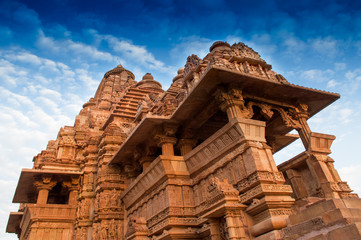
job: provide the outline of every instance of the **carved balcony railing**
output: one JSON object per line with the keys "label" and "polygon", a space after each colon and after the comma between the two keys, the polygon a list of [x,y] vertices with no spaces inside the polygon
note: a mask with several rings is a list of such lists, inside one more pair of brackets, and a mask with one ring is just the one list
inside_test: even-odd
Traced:
{"label": "carved balcony railing", "polygon": [[70,222],[74,221],[74,220],[76,216],[76,210],[75,206],[59,204],[27,204],[27,205],[24,210],[23,224],[24,224],[26,219],[29,219],[29,221],[51,219],[55,221],[59,220],[64,221],[68,220]]}
{"label": "carved balcony railing", "polygon": [[134,180],[121,196],[129,215],[132,215],[136,217],[143,217],[148,221],[148,225],[151,226],[153,222],[157,222],[171,213],[169,207],[177,205],[181,207],[184,203],[177,204],[172,202],[173,198],[169,197],[169,185],[174,184],[172,178],[176,176],[189,176],[182,156],[174,156],[166,157],[161,155],[154,160],[145,171]]}
{"label": "carved balcony railing", "polygon": [[[76,210],[75,206],[58,204],[27,204],[24,209],[23,217],[20,224],[21,232],[21,239],[39,239],[39,235],[45,238],[42,239],[53,239],[49,237],[45,237],[47,233],[49,233],[50,229],[56,228],[54,234],[57,230],[59,236],[67,237],[71,237],[71,227],[76,217]],[[34,227],[42,229],[37,231],[33,229],[32,225],[37,222],[49,222],[49,221],[53,224],[38,224]],[[35,231],[34,233],[30,233],[30,228],[32,232]],[[44,229],[49,229],[44,232]]]}
{"label": "carved balcony railing", "polygon": [[228,123],[223,127],[190,152],[185,155],[185,161],[189,171],[192,178],[196,176],[200,173],[212,166],[223,155],[228,152],[232,149],[238,144],[240,144],[246,140],[261,141],[265,141],[264,130],[265,124],[259,121],[243,119],[237,119],[239,120],[234,120]]}

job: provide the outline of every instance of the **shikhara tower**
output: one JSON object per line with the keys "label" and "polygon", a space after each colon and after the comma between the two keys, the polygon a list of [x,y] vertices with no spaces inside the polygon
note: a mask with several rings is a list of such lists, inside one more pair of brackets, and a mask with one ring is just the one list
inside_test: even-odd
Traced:
{"label": "shikhara tower", "polygon": [[[242,43],[230,45],[225,42],[215,42],[205,58],[201,59],[195,55],[188,57],[185,67],[179,70],[169,89],[165,91],[149,72],[138,83],[132,73],[120,65],[105,74],[94,97],[87,102],[76,118],[74,126],[61,127],[56,140],[49,141],[47,148],[34,158],[34,168],[22,170],[13,203],[21,203],[19,211],[10,213],[7,232],[17,233],[20,239],[88,239],[99,240],[112,239],[297,239],[361,239],[361,201],[341,179],[333,165],[334,160],[328,156],[334,136],[312,132],[307,123],[308,119],[339,98],[338,94],[307,88],[291,84],[281,75],[271,70],[271,66],[264,61],[257,52]],[[298,138],[302,140],[305,151],[277,167],[272,155]],[[299,134],[289,134],[294,128]]]}

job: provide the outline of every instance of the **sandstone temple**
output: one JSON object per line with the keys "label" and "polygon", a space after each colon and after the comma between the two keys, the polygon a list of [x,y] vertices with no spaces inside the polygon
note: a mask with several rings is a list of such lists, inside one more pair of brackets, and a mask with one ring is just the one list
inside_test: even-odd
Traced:
{"label": "sandstone temple", "polygon": [[[21,240],[69,240],[73,239],[80,240],[161,240],[184,239],[222,240],[255,239],[259,240],[278,239],[361,239],[361,200],[339,176],[334,166],[330,148],[335,137],[327,134],[314,132],[309,128],[307,120],[341,97],[337,94],[291,84],[281,75],[275,72],[254,50],[242,43],[230,44],[218,41],[212,45],[208,54],[202,59],[195,55],[189,56],[184,67],[179,70],[168,90],[163,90],[161,85],[148,72],[140,81],[136,81],[134,74],[120,65],[105,74],[93,98],[88,101],[76,117],[74,125],[61,128],[56,139],[49,142],[45,150],[33,158],[33,169],[23,169],[12,202],[20,204],[18,212],[11,212],[6,231],[17,235]],[[299,138],[302,142],[305,150],[287,161],[277,166],[272,155]]]}

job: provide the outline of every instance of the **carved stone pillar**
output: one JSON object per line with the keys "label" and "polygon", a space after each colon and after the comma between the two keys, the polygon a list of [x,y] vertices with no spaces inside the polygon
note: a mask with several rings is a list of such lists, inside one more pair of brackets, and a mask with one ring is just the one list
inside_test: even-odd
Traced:
{"label": "carved stone pillar", "polygon": [[155,138],[158,142],[158,147],[159,145],[162,149],[162,155],[165,156],[174,156],[174,145],[177,141],[177,139],[176,138],[163,135],[156,135]]}
{"label": "carved stone pillar", "polygon": [[148,168],[148,167],[154,159],[154,157],[150,156],[142,156],[139,160],[139,161],[143,168],[143,171]]}
{"label": "carved stone pillar", "polygon": [[242,95],[242,91],[238,89],[232,89],[228,91],[226,91],[220,90],[215,93],[215,98],[219,101],[220,105],[220,109],[225,112],[226,112],[229,120],[230,122],[232,119],[243,118],[250,118],[252,117],[252,113],[249,109],[245,107],[245,102]]}
{"label": "carved stone pillar", "polygon": [[63,182],[63,186],[67,187],[69,191],[69,198],[68,203],[69,205],[73,205],[77,204],[77,199],[79,187],[79,178],[72,178],[71,181]]}
{"label": "carved stone pillar", "polygon": [[179,150],[180,148],[181,154],[182,156],[186,155],[188,152],[192,151],[193,147],[195,146],[197,141],[194,139],[180,139],[178,145]]}
{"label": "carved stone pillar", "polygon": [[209,221],[210,234],[211,240],[221,240],[220,231],[220,227],[219,220],[216,218],[209,218],[208,223]]}
{"label": "carved stone pillar", "polygon": [[39,192],[38,193],[37,204],[45,204],[47,203],[49,191],[55,186],[57,182],[51,179],[51,177],[46,177],[44,176],[40,179],[42,180],[36,180],[34,183],[34,184],[37,188]]}
{"label": "carved stone pillar", "polygon": [[227,226],[227,230],[229,235],[229,239],[234,240],[246,239],[247,238],[245,232],[243,227],[242,229],[243,224],[241,222],[241,215],[239,211],[233,210],[227,210],[225,213],[225,217]]}

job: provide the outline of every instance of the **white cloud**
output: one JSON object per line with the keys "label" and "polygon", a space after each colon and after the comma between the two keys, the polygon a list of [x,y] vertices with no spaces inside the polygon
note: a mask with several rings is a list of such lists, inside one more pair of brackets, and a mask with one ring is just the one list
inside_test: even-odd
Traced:
{"label": "white cloud", "polygon": [[361,164],[355,164],[357,165],[346,166],[348,167],[343,167],[339,169],[339,173],[343,181],[347,181],[352,190],[357,193],[361,196],[361,185],[360,187],[361,179],[361,173],[360,175],[361,169]]}
{"label": "white cloud", "polygon": [[8,61],[4,59],[0,59],[0,81],[11,87],[16,87],[19,79],[24,78],[26,77],[27,73],[26,71],[16,68],[15,65]]}
{"label": "white cloud", "polygon": [[42,64],[42,60],[37,56],[28,52],[21,52],[13,53],[13,52],[9,54],[5,54],[4,58],[5,58],[11,61],[17,61],[25,63],[25,64],[38,65]]}
{"label": "white cloud", "polygon": [[120,40],[114,36],[108,35],[103,35],[103,39],[107,41],[111,49],[122,54],[124,58],[128,60],[128,59],[143,65],[148,68],[164,72],[168,72],[173,69],[170,67],[165,66],[163,62],[156,59],[153,54],[148,51],[144,46],[139,46],[134,44],[128,40]]}
{"label": "white cloud", "polygon": [[190,37],[182,38],[180,39],[180,43],[174,46],[170,52],[170,55],[180,61],[179,65],[180,64],[184,65],[186,62],[187,57],[193,54],[194,54],[201,58],[205,57],[209,51],[210,46],[211,46],[214,41],[210,39],[197,36],[188,36]]}
{"label": "white cloud", "polygon": [[325,70],[315,69],[312,69],[301,72],[300,75],[301,79],[304,80],[320,82],[327,81],[334,75],[334,73],[333,71],[329,69]]}
{"label": "white cloud", "polygon": [[344,123],[348,123],[352,120],[349,118],[353,115],[354,111],[352,109],[348,108],[342,108],[344,109],[340,109],[339,112],[340,120]]}
{"label": "white cloud", "polygon": [[39,31],[38,37],[36,45],[41,49],[43,49],[59,55],[71,55],[75,59],[79,59],[84,58],[99,61],[113,62],[113,63],[117,62],[116,57],[107,52],[101,51],[93,46],[89,45],[79,42],[75,42],[70,39],[62,39],[56,40],[51,37],[46,36],[42,31]]}
{"label": "white cloud", "polygon": [[352,71],[351,70],[347,71],[345,75],[347,82],[348,88],[348,92],[352,94],[358,92],[361,84],[361,69],[356,69]]}
{"label": "white cloud", "polygon": [[321,54],[328,57],[332,57],[336,56],[339,52],[338,41],[334,39],[331,37],[327,37],[323,38],[309,39],[308,41],[313,49],[314,50],[320,54]]}
{"label": "white cloud", "polygon": [[341,84],[337,81],[333,79],[327,82],[327,88],[334,88],[339,85]]}
{"label": "white cloud", "polygon": [[48,98],[52,99],[56,101],[61,101],[62,95],[60,92],[50,89],[46,88],[42,88],[39,90],[39,94]]}
{"label": "white cloud", "polygon": [[346,63],[334,63],[335,70],[337,71],[341,71],[346,69]]}

